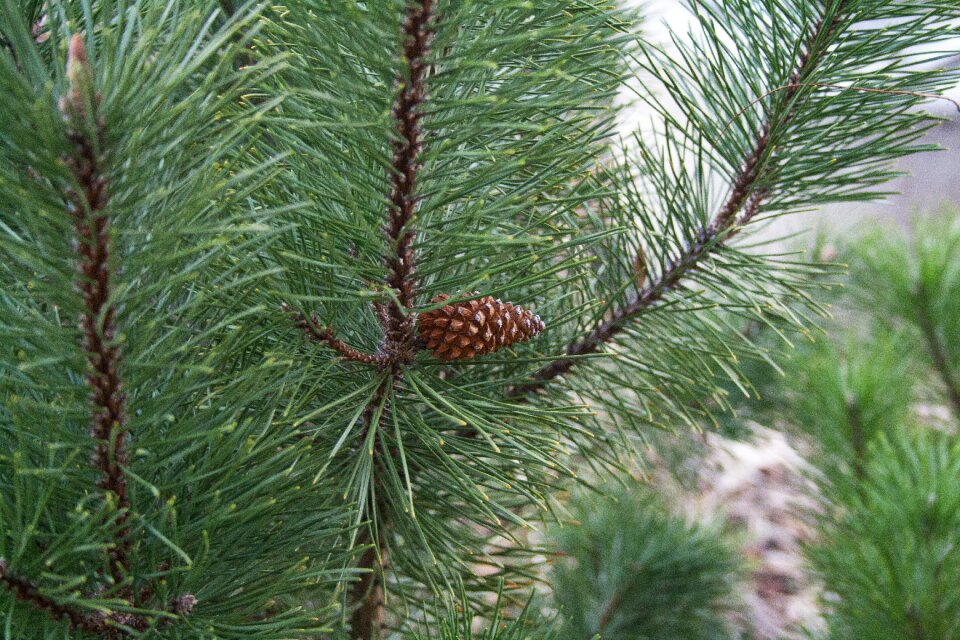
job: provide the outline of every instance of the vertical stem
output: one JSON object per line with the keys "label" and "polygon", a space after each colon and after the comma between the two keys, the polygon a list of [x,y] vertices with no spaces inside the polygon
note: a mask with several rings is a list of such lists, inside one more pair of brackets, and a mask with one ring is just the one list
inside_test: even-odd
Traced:
{"label": "vertical stem", "polygon": [[[393,155],[389,198],[388,219],[384,229],[389,249],[384,260],[388,272],[387,283],[394,291],[395,299],[384,310],[382,317],[386,337],[383,352],[386,358],[382,365],[390,373],[368,405],[365,419],[366,429],[374,428],[370,423],[385,394],[402,378],[404,366],[413,362],[416,351],[413,310],[415,294],[415,254],[413,245],[416,233],[413,224],[418,201],[417,180],[422,165],[421,158],[423,140],[421,104],[426,100],[425,78],[429,71],[428,53],[433,34],[434,0],[415,0],[408,5],[403,26],[402,68],[395,79],[399,89],[392,111],[397,137],[392,146]],[[382,493],[375,467],[372,488],[378,499],[372,506],[373,518],[377,518],[377,537],[372,547],[365,551],[358,566],[368,571],[350,594],[355,607],[352,617],[352,636],[357,639],[370,640],[381,637],[385,626],[385,593],[383,581],[387,557],[385,511],[378,502]],[[372,537],[368,530],[365,541],[370,542]]]}
{"label": "vertical stem", "polygon": [[[384,509],[380,502],[381,494],[379,488],[377,466],[373,468],[374,478],[374,490],[377,499],[368,510],[378,517],[376,542],[372,541],[372,524],[361,532],[358,541],[359,546],[374,543],[362,554],[357,567],[366,570],[352,590],[350,596],[352,602],[356,605],[351,618],[351,630],[353,639],[372,640],[381,637],[385,624],[385,591],[383,583],[383,574],[386,569],[387,550],[385,530],[386,524],[383,517]],[[393,375],[384,378],[365,410],[363,420],[366,431],[377,426],[372,424],[384,399],[384,395],[394,383]],[[366,455],[364,451],[359,455]]]}
{"label": "vertical stem", "polygon": [[[93,76],[81,35],[74,35],[70,44],[67,74],[71,81],[70,91],[61,106],[68,128],[68,137],[73,146],[66,161],[79,189],[67,189],[67,211],[73,220],[76,245],[75,285],[81,296],[83,303],[79,325],[82,335],[82,344],[90,370],[86,378],[90,390],[91,424],[90,434],[96,443],[92,461],[100,476],[97,486],[116,501],[118,533],[109,552],[109,572],[116,586],[121,585],[130,570],[129,501],[127,482],[123,467],[127,465],[125,396],[118,371],[120,355],[116,342],[116,310],[111,301],[110,220],[106,210],[108,203],[107,180],[102,171],[103,126],[95,110],[100,99],[93,86]],[[130,600],[133,592],[128,585],[120,591],[121,597]]]}
{"label": "vertical stem", "polygon": [[399,90],[392,112],[398,137],[393,146],[389,218],[385,231],[390,247],[385,260],[388,273],[387,283],[395,290],[396,300],[387,307],[387,343],[392,346],[398,364],[412,362],[414,338],[412,317],[409,312],[414,303],[414,286],[415,258],[413,248],[415,230],[412,225],[417,203],[417,182],[423,141],[421,105],[426,97],[425,77],[429,67],[426,57],[432,37],[433,0],[419,0],[409,6],[403,28],[404,34],[402,58],[407,67],[399,72],[396,80]]}
{"label": "vertical stem", "polygon": [[861,481],[865,478],[866,468],[866,457],[867,439],[864,431],[860,407],[856,399],[850,398],[846,404],[848,419],[850,430],[851,443],[853,450],[853,457],[852,464],[857,481]]}
{"label": "vertical stem", "polygon": [[[384,587],[382,583],[382,573],[387,568],[387,551],[385,537],[381,530],[375,545],[368,548],[361,557],[359,567],[370,570],[354,585],[351,595],[353,601],[363,603],[354,612],[351,619],[351,628],[354,638],[372,639],[381,637],[385,623],[384,598]],[[365,530],[360,544],[369,543],[369,530]]]}

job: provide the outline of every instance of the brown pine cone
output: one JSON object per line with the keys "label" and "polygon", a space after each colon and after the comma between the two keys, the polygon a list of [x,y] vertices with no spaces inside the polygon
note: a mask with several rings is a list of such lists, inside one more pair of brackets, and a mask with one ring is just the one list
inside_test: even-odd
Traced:
{"label": "brown pine cone", "polygon": [[[445,360],[464,360],[492,352],[519,342],[529,340],[544,330],[544,324],[540,317],[516,305],[488,296],[483,298],[451,304],[432,311],[419,314],[418,321],[419,335],[429,349],[439,358]],[[442,293],[431,301],[435,303],[447,300],[450,296]]]}

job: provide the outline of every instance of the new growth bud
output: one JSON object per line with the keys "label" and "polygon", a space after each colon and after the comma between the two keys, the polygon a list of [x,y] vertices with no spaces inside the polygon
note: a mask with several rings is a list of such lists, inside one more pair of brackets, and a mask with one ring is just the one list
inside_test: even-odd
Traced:
{"label": "new growth bud", "polygon": [[648,276],[648,270],[646,258],[644,251],[642,247],[638,247],[634,262],[634,275],[636,286],[641,289],[645,286]]}
{"label": "new growth bud", "polygon": [[89,61],[83,38],[80,34],[74,34],[69,43],[66,71],[66,75],[68,82],[68,90],[66,94],[61,100],[59,106],[66,120],[77,124],[81,124],[93,115],[99,102],[99,96],[95,89],[93,71]]}

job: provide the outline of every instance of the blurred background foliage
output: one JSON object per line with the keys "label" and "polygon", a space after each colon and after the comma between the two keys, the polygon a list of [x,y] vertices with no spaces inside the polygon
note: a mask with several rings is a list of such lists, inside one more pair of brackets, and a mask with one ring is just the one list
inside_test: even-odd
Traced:
{"label": "blurred background foliage", "polygon": [[[652,628],[675,630],[665,637],[803,637],[908,639],[960,637],[960,596],[955,587],[960,576],[960,550],[956,545],[960,522],[960,412],[956,403],[960,348],[960,225],[955,207],[944,207],[941,211],[916,216],[908,230],[892,221],[816,237],[806,255],[836,266],[818,297],[831,316],[807,336],[799,336],[775,363],[757,363],[751,371],[756,393],[734,395],[733,411],[721,419],[717,433],[703,438],[665,432],[652,435],[647,460],[637,471],[649,480],[620,493],[618,501],[595,500],[589,508],[575,501],[575,525],[555,534],[561,560],[552,583],[566,630],[577,629],[571,637],[587,638],[598,630],[604,609],[596,594],[629,593],[617,622],[626,624],[626,636],[608,628],[601,637],[662,637],[639,629],[655,614],[669,617]],[[806,576],[820,594],[817,609],[802,623],[768,636],[746,625],[708,625],[714,635],[703,635],[702,617],[681,604],[688,595],[700,604],[726,603],[710,613],[727,622],[740,619],[746,583],[763,574],[756,560],[723,550],[744,543],[732,509],[720,512],[723,528],[709,528],[709,545],[703,546],[704,530],[676,519],[649,497],[651,491],[674,506],[696,504],[704,485],[728,483],[729,478],[710,477],[706,461],[718,442],[741,441],[751,447],[764,429],[760,425],[783,431],[810,464],[796,469],[800,480],[792,490],[813,497],[804,516],[813,528],[802,544]],[[651,548],[667,579],[667,587],[642,562]],[[759,341],[777,341],[776,327],[747,327]],[[720,579],[740,572],[740,582]],[[601,583],[614,580],[617,589]]]}

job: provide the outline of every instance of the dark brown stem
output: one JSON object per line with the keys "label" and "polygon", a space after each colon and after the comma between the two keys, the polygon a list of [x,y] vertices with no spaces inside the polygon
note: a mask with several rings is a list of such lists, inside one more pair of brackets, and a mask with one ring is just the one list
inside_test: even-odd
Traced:
{"label": "dark brown stem", "polygon": [[[114,523],[115,531],[108,553],[110,579],[120,598],[132,606],[142,606],[153,592],[148,586],[135,597],[130,578],[130,505],[125,467],[128,463],[125,396],[118,370],[120,355],[116,342],[116,310],[111,301],[110,220],[106,211],[108,203],[108,182],[102,171],[103,125],[96,112],[101,97],[93,89],[93,76],[82,37],[74,34],[69,45],[67,71],[70,89],[60,103],[72,149],[63,161],[71,173],[75,184],[65,190],[66,210],[73,222],[76,263],[74,284],[82,299],[79,326],[82,346],[90,371],[85,377],[90,390],[91,423],[90,434],[96,445],[90,460],[99,473],[98,486],[115,504],[117,515]],[[73,628],[113,640],[126,636],[125,628],[141,633],[151,627],[150,619],[139,613],[87,611],[64,605],[45,595],[37,585],[19,576],[0,557],[0,583],[20,599],[48,612],[53,619],[67,619]],[[176,599],[166,610],[177,615],[188,615],[197,601],[191,594]]]}
{"label": "dark brown stem", "polygon": [[[385,624],[384,589],[382,582],[382,573],[387,569],[387,550],[385,537],[381,529],[376,543],[365,550],[357,566],[368,571],[354,585],[351,593],[352,601],[364,603],[354,611],[351,620],[351,627],[354,638],[372,639],[381,637]],[[370,543],[369,530],[364,530],[359,541],[361,545]]]}
{"label": "dark brown stem", "polygon": [[928,303],[925,292],[921,289],[917,296],[917,315],[921,330],[929,352],[933,360],[936,369],[943,383],[955,417],[960,421],[960,384],[951,365],[943,342],[929,314]]}
{"label": "dark brown stem", "polygon": [[[4,559],[0,559],[0,584],[12,592],[17,599],[29,603],[36,608],[45,611],[55,620],[67,620],[73,629],[86,632],[110,640],[118,640],[129,635],[120,625],[138,632],[144,632],[151,628],[150,620],[141,614],[120,612],[104,613],[100,611],[82,611],[74,607],[62,604],[42,593],[38,586],[9,569],[8,564]],[[179,597],[169,604],[166,611],[179,616],[188,616],[197,602],[197,598],[190,594]]]}
{"label": "dark brown stem", "polygon": [[388,272],[387,284],[394,290],[396,299],[387,306],[387,343],[394,349],[393,358],[399,364],[410,363],[415,355],[413,318],[415,259],[413,248],[415,230],[412,224],[418,200],[417,183],[423,141],[421,105],[427,96],[424,79],[429,67],[427,56],[432,35],[433,0],[419,0],[409,5],[404,26],[403,58],[407,67],[396,76],[399,92],[392,110],[398,136],[393,146],[389,219],[384,231],[390,246],[385,261]]}
{"label": "dark brown stem", "polygon": [[389,359],[385,354],[366,354],[348,345],[336,337],[333,329],[322,325],[316,315],[312,314],[308,317],[300,311],[293,311],[288,305],[284,304],[280,308],[292,317],[297,327],[301,329],[308,337],[318,342],[324,343],[336,351],[347,360],[369,364],[386,364]]}
{"label": "dark brown stem", "polygon": [[579,357],[598,352],[602,346],[624,330],[625,326],[662,300],[667,293],[679,287],[684,279],[717,249],[734,236],[758,214],[768,193],[756,185],[765,159],[770,152],[771,136],[775,126],[782,129],[794,118],[795,110],[792,104],[803,84],[799,81],[808,76],[822,59],[824,51],[815,49],[839,23],[840,15],[839,9],[827,26],[822,20],[815,25],[807,47],[798,59],[797,66],[790,79],[790,86],[781,93],[781,106],[787,111],[777,120],[773,115],[767,117],[757,134],[754,146],[747,155],[740,170],[733,180],[729,197],[709,223],[700,229],[678,256],[668,263],[659,277],[652,279],[623,306],[615,311],[610,318],[602,321],[587,335],[569,345],[564,355],[538,370],[528,382],[511,390],[510,396],[518,397],[537,390],[550,381],[569,372],[577,362]]}
{"label": "dark brown stem", "polygon": [[[399,88],[392,111],[398,137],[392,146],[393,156],[390,184],[388,219],[384,232],[389,249],[384,260],[387,271],[387,285],[394,291],[394,300],[377,308],[385,333],[383,366],[390,372],[366,408],[364,419],[365,430],[369,430],[385,395],[402,377],[404,367],[413,362],[418,347],[414,329],[415,263],[414,241],[416,233],[413,224],[418,201],[417,180],[420,168],[423,139],[421,107],[426,98],[425,78],[429,71],[428,53],[433,34],[434,0],[417,0],[409,4],[403,25],[403,44],[402,59],[405,64],[395,79]],[[387,551],[386,530],[389,525],[383,517],[384,511],[378,503],[369,507],[377,524],[377,540],[361,557],[359,566],[368,571],[350,594],[354,605],[351,631],[354,639],[371,640],[382,636],[386,625],[383,576],[386,566]],[[379,496],[383,494],[375,477],[371,488]]]}
{"label": "dark brown stem", "polygon": [[[364,640],[373,640],[381,637],[385,626],[385,593],[382,581],[388,553],[385,534],[384,507],[379,501],[382,495],[378,490],[380,484],[376,481],[379,464],[374,467],[375,476],[373,485],[378,499],[367,509],[379,515],[376,543],[364,551],[357,566],[365,571],[351,592],[351,601],[357,605],[352,614],[351,621],[352,637]],[[365,433],[374,426],[372,423],[379,409],[384,403],[384,396],[395,383],[396,375],[389,375],[384,378],[366,407],[362,419]],[[371,543],[372,524],[361,531],[357,544],[361,546]]]}
{"label": "dark brown stem", "polygon": [[43,594],[35,584],[19,576],[8,568],[6,561],[0,559],[0,582],[15,595],[17,599],[29,603],[37,608],[48,612],[51,617],[57,620],[67,619],[74,629],[85,631],[89,633],[101,634],[107,629],[103,623],[89,619],[82,613],[70,607],[62,605],[54,600]]}
{"label": "dark brown stem", "polygon": [[[82,296],[83,305],[79,325],[82,335],[82,343],[90,369],[86,382],[91,390],[90,401],[92,409],[90,433],[96,444],[92,460],[100,475],[98,486],[115,500],[118,513],[116,541],[109,551],[109,571],[115,585],[120,587],[130,572],[129,499],[126,475],[123,469],[128,463],[125,398],[119,373],[120,353],[116,341],[116,310],[111,301],[110,220],[106,210],[108,202],[107,181],[101,169],[102,123],[96,122],[96,139],[90,131],[89,123],[96,120],[76,111],[81,107],[74,105],[64,113],[71,128],[68,134],[73,148],[66,160],[79,189],[67,189],[67,210],[74,222],[76,262],[76,287]],[[131,595],[128,585],[122,589],[121,596],[129,600]]]}
{"label": "dark brown stem", "polygon": [[600,616],[598,620],[597,635],[602,634],[615,614],[624,603],[625,595],[624,591],[620,591],[615,594],[607,604]]}
{"label": "dark brown stem", "polygon": [[862,416],[859,404],[855,399],[852,398],[847,400],[846,406],[850,430],[851,443],[853,451],[853,456],[852,465],[856,478],[861,481],[865,478],[867,457],[867,438],[864,430]]}

